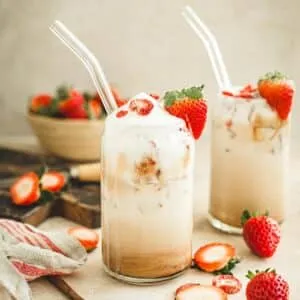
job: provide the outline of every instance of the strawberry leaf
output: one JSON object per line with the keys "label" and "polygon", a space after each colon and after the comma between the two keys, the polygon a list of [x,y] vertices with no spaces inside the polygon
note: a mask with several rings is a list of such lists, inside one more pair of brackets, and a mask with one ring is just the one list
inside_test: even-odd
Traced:
{"label": "strawberry leaf", "polygon": [[41,193],[40,200],[39,198],[39,203],[44,204],[48,202],[53,201],[55,198],[54,194],[52,192],[44,190],[42,190]]}
{"label": "strawberry leaf", "polygon": [[228,274],[229,275],[233,275],[231,271],[233,270],[238,263],[240,263],[240,259],[236,258],[232,258],[225,267],[220,270],[218,270],[212,273],[215,275],[224,275]]}
{"label": "strawberry leaf", "polygon": [[36,172],[39,179],[41,179],[44,174],[48,171],[48,168],[44,163],[37,172]]}
{"label": "strawberry leaf", "polygon": [[267,81],[271,81],[275,82],[273,81],[287,80],[287,76],[286,76],[280,72],[278,71],[272,71],[274,72],[269,72],[267,73],[259,79],[259,83],[261,81],[269,80]]}
{"label": "strawberry leaf", "polygon": [[197,99],[203,99],[203,91],[204,85],[199,86],[201,87],[192,87],[180,90],[175,90],[166,92],[163,98],[163,100],[165,104],[165,106],[170,106],[177,100],[185,99],[186,98],[199,100]]}

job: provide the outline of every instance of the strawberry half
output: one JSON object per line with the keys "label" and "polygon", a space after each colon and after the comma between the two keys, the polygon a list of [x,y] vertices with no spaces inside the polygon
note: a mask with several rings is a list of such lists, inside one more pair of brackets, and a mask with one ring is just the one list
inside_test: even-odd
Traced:
{"label": "strawberry half", "polygon": [[134,99],[130,101],[129,106],[129,110],[136,113],[141,116],[145,116],[149,114],[153,108],[154,106],[152,102],[147,99]]}
{"label": "strawberry half", "polygon": [[179,91],[171,91],[166,93],[163,98],[164,102],[165,109],[171,114],[175,116],[184,120],[187,126],[191,131],[195,139],[198,139],[201,135],[206,123],[207,115],[207,106],[206,102],[203,98],[203,90],[204,86],[203,85],[200,87],[193,87]]}
{"label": "strawberry half", "polygon": [[276,71],[274,72],[270,72],[263,76],[258,82],[258,90],[261,96],[266,99],[267,102],[272,109],[276,111],[278,115],[281,120],[286,120],[288,117],[292,107],[293,98],[295,90],[293,85],[291,81],[287,77],[281,73]]}
{"label": "strawberry half", "polygon": [[232,245],[224,243],[209,243],[199,248],[196,252],[194,256],[194,262],[198,268],[204,271],[209,272],[216,272],[220,271],[220,273],[224,274],[228,273],[229,275],[231,270],[238,261],[235,257],[236,257],[236,250]]}
{"label": "strawberry half", "polygon": [[52,96],[48,94],[41,94],[36,96],[31,99],[30,108],[31,111],[36,112],[40,112],[46,108],[48,108],[50,105],[52,101]]}
{"label": "strawberry half", "polygon": [[42,189],[45,190],[52,192],[58,192],[65,186],[66,180],[65,176],[61,173],[56,171],[49,171],[42,175],[41,181]]}
{"label": "strawberry half", "polygon": [[202,300],[200,299],[207,300],[227,300],[228,298],[225,292],[222,290],[216,287],[205,285],[201,285],[197,283],[188,283],[178,288],[175,293],[175,300]]}
{"label": "strawberry half", "polygon": [[227,294],[235,294],[241,291],[242,285],[240,281],[235,277],[232,275],[226,274],[228,275],[219,275],[213,278],[212,285],[216,287],[220,288]]}
{"label": "strawberry half", "polygon": [[12,186],[10,189],[10,193],[12,200],[13,203],[17,205],[23,205],[25,206],[30,205],[38,201],[40,197],[39,180],[38,175],[33,172],[29,172],[20,177]]}
{"label": "strawberry half", "polygon": [[257,216],[256,214],[250,215],[249,211],[245,210],[242,215],[243,235],[244,239],[246,243],[253,253],[260,257],[267,258],[273,256],[280,242],[281,236],[280,228],[278,222],[267,215],[268,214]]}
{"label": "strawberry half", "polygon": [[97,247],[99,240],[99,236],[95,230],[89,229],[85,227],[80,226],[76,226],[68,229],[68,234],[77,239],[85,249],[89,252],[93,250]]}
{"label": "strawberry half", "polygon": [[249,271],[246,277],[250,279],[247,285],[246,292],[247,300],[278,300],[289,300],[289,287],[288,283],[282,276],[277,274],[275,270],[268,269],[262,272],[258,271],[255,273]]}

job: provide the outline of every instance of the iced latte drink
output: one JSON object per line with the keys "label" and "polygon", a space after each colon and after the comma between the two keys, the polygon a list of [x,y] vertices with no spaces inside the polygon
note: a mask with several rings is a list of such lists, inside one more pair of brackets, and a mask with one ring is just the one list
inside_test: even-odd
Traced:
{"label": "iced latte drink", "polygon": [[190,266],[191,262],[191,246],[193,222],[193,178],[194,156],[194,141],[183,120],[170,114],[154,99],[146,94],[139,94],[112,114],[106,119],[105,128],[102,144],[102,230],[103,234],[102,249],[103,261],[105,269],[110,275],[119,279],[133,283],[149,283],[174,277]]}
{"label": "iced latte drink", "polygon": [[286,204],[288,199],[288,167],[289,145],[290,111],[294,90],[293,83],[280,74],[276,72],[267,74],[259,83],[257,88],[249,85],[243,88],[235,88],[229,91],[222,91],[218,97],[214,107],[212,131],[211,166],[210,220],[213,226],[225,231],[236,233],[240,232],[242,211],[246,209],[251,211],[263,213],[267,210],[270,215],[280,222],[284,221]]}

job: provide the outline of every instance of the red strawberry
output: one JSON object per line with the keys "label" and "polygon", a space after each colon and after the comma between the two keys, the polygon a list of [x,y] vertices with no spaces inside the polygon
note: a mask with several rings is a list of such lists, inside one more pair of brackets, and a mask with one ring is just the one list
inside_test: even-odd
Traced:
{"label": "red strawberry", "polygon": [[227,300],[228,298],[226,294],[224,291],[216,287],[205,285],[201,285],[197,283],[189,283],[177,288],[177,289],[175,293],[175,300],[201,300],[199,299],[208,300]]}
{"label": "red strawberry", "polygon": [[99,119],[103,112],[102,107],[102,106],[101,102],[97,99],[93,99],[89,101],[88,102],[88,107],[90,115],[92,119]]}
{"label": "red strawberry", "polygon": [[258,271],[255,273],[249,271],[247,276],[250,280],[247,285],[246,292],[247,300],[289,300],[289,286],[286,280],[280,275],[276,274],[275,270],[271,270],[267,269],[266,271],[260,272]]}
{"label": "red strawberry", "polygon": [[295,91],[293,85],[290,80],[287,79],[287,77],[279,72],[269,72],[258,81],[258,90],[261,96],[266,99],[267,103],[269,104],[272,109],[276,111],[280,119],[285,120],[287,119],[291,110],[294,93]]}
{"label": "red strawberry", "polygon": [[73,89],[71,89],[65,91],[66,95],[64,96],[64,100],[59,103],[59,110],[62,115],[67,118],[81,119],[86,118],[87,118],[87,113],[85,109],[84,108],[84,103],[85,101],[83,95],[77,91]]}
{"label": "red strawberry", "polygon": [[81,244],[87,251],[91,251],[93,250],[97,247],[99,240],[99,236],[95,230],[89,229],[85,227],[80,226],[76,226],[68,229],[68,234],[69,234],[78,240]]}
{"label": "red strawberry", "polygon": [[213,278],[212,285],[216,287],[220,288],[227,294],[235,294],[239,292],[241,290],[242,286],[241,282],[235,277],[232,275],[227,274],[225,275],[219,275]]}
{"label": "red strawberry", "polygon": [[243,232],[243,236],[246,243],[253,253],[261,257],[266,258],[273,256],[280,242],[281,234],[279,225],[277,221],[266,215],[256,216],[252,216],[248,211],[244,211],[242,218]]}
{"label": "red strawberry", "polygon": [[[199,248],[196,252],[194,256],[194,264],[202,270],[208,272],[214,272],[219,271],[223,269],[230,264],[232,265],[228,269],[228,274],[230,271],[238,261],[235,261],[236,251],[232,245],[223,243],[209,243]],[[222,273],[226,273],[225,269]]]}
{"label": "red strawberry", "polygon": [[184,120],[187,126],[191,131],[195,139],[197,139],[200,137],[205,126],[207,115],[207,106],[206,102],[203,98],[203,94],[202,93],[204,86],[199,87],[193,87],[188,89],[184,89],[180,91],[172,91],[165,94],[164,98],[165,109],[171,114],[175,116]]}
{"label": "red strawberry", "polygon": [[117,89],[112,87],[111,90],[112,93],[115,99],[117,106],[119,107],[127,103],[129,101],[126,99],[122,98],[120,94],[117,90]]}
{"label": "red strawberry", "polygon": [[130,101],[129,105],[129,109],[134,112],[135,112],[139,115],[144,116],[149,114],[153,108],[154,106],[152,102],[147,99],[134,99]]}
{"label": "red strawberry", "polygon": [[48,94],[41,94],[36,96],[31,99],[30,107],[31,111],[35,112],[39,112],[44,109],[50,106],[50,105],[52,101],[52,96]]}
{"label": "red strawberry", "polygon": [[56,171],[49,171],[42,175],[41,181],[42,189],[45,190],[52,192],[57,192],[61,190],[64,186],[66,182],[65,176],[61,173]]}
{"label": "red strawberry", "polygon": [[38,201],[40,197],[39,180],[38,175],[33,172],[29,172],[20,177],[12,186],[10,189],[10,194],[13,202],[17,205],[29,205],[34,203]]}

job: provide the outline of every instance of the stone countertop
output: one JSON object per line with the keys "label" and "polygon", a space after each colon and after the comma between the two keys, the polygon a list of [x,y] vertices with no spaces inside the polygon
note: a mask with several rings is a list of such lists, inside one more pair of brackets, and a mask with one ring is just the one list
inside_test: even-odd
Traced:
{"label": "stone countertop", "polygon": [[[282,241],[274,258],[263,260],[252,255],[245,245],[241,237],[218,232],[209,225],[206,219],[206,214],[208,205],[209,175],[209,149],[208,144],[206,140],[198,142],[197,148],[197,161],[195,181],[195,198],[193,247],[195,251],[201,244],[211,241],[229,242],[236,246],[239,255],[243,261],[235,268],[234,274],[246,285],[247,280],[245,275],[249,269],[264,269],[268,267],[273,267],[289,281],[291,292],[291,300],[300,300],[300,287],[298,283],[300,264],[300,228],[299,224],[300,210],[300,202],[298,198],[300,194],[300,167],[299,144],[293,141],[291,149],[290,172],[291,196],[287,219],[282,226]],[[90,254],[87,264],[75,274],[63,277],[85,300],[110,300],[123,299],[164,300],[173,299],[175,289],[182,284],[193,281],[209,284],[213,276],[194,270],[189,270],[181,276],[177,278],[159,285],[142,287],[125,284],[109,277],[104,273],[101,263],[100,247]],[[33,292],[33,300],[62,300],[67,299],[45,279],[40,279],[30,284]],[[11,139],[0,139],[0,144],[19,149],[25,149],[35,151],[40,151],[34,139]],[[62,218],[52,218],[44,222],[40,227],[46,230],[53,230],[65,228],[74,224]],[[233,300],[245,299],[244,289],[237,295],[228,297]]]}

